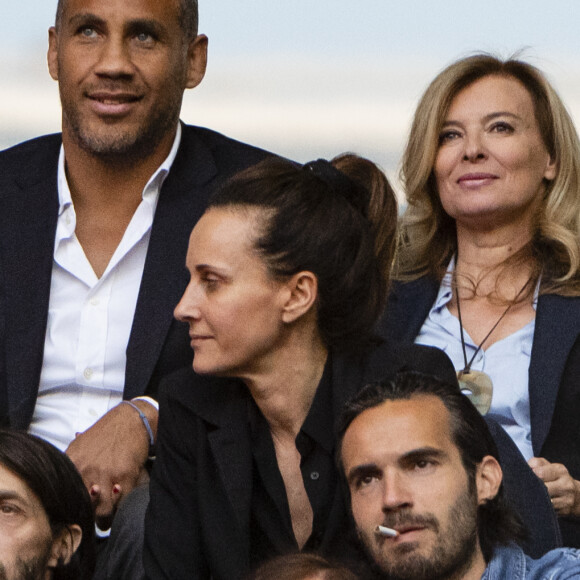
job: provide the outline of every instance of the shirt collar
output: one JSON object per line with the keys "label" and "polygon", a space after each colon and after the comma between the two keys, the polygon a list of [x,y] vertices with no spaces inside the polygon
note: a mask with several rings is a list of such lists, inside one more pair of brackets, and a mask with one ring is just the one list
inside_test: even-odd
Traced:
{"label": "shirt collar", "polygon": [[[333,418],[329,412],[333,408],[332,399],[332,368],[331,357],[329,353],[322,376],[309,411],[298,436],[305,434],[317,444],[321,446],[327,453],[332,454],[334,449]],[[261,421],[263,417],[260,413],[259,408],[251,396],[248,399],[248,419],[251,431],[253,436],[257,436]],[[267,420],[263,419],[265,426]]]}
{"label": "shirt collar", "polygon": [[437,296],[432,308],[432,311],[439,311],[445,307],[452,299],[452,285],[451,287],[453,271],[455,267],[455,257],[452,257],[449,263],[445,274],[440,284]]}
{"label": "shirt collar", "polygon": [[310,409],[305,420],[301,430],[324,448],[327,453],[332,454],[334,448],[333,417],[330,411],[333,407],[332,396],[332,369],[331,356],[329,353],[325,366],[323,374],[317,389]]}
{"label": "shirt collar", "polygon": [[524,580],[526,571],[526,558],[524,552],[517,546],[513,544],[507,546],[498,545],[494,547],[493,555],[487,565],[484,573],[480,580],[491,580],[503,578],[509,578],[512,580]]}
{"label": "shirt collar", "polygon": [[[142,195],[142,199],[152,204],[155,208],[161,188],[177,155],[182,135],[181,123],[178,123],[176,133],[172,147],[167,157],[152,175],[144,188]],[[59,217],[64,213],[69,206],[73,205],[71,195],[66,176],[65,165],[65,157],[64,146],[61,145],[58,164],[58,168],[57,181],[58,187],[59,209],[58,213]]]}

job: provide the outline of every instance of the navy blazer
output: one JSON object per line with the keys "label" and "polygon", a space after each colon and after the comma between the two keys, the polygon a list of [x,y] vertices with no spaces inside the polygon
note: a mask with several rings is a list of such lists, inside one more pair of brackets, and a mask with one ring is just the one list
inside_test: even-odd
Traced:
{"label": "navy blazer", "polygon": [[[535,327],[529,372],[529,387],[532,446],[535,455],[566,466],[573,478],[580,479],[580,297],[569,297],[548,294],[539,296],[537,305]],[[411,282],[395,284],[384,315],[379,325],[381,334],[404,343],[413,342],[429,313],[438,293],[440,282],[427,276]],[[577,518],[560,518],[564,545],[580,547],[580,523]]]}
{"label": "navy blazer", "polygon": [[[3,271],[0,280],[0,322],[4,327],[0,364],[7,402],[0,395],[0,423],[8,418],[12,427],[26,429],[30,424],[38,391],[47,321],[54,243],[58,214],[57,170],[61,139],[60,133],[35,139],[0,153],[0,262]],[[178,368],[191,365],[192,357],[186,325],[173,320],[173,310],[188,283],[185,260],[190,231],[203,213],[210,193],[218,182],[266,157],[268,153],[206,129],[182,125],[183,132],[178,154],[161,190],[154,218],[147,255],[127,351],[124,398],[129,399],[146,393],[155,396],[160,378]]]}

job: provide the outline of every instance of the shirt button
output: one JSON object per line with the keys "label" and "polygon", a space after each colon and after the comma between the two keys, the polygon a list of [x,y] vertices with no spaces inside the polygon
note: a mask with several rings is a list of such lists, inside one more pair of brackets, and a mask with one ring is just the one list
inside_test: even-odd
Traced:
{"label": "shirt button", "polygon": [[86,368],[83,373],[83,376],[86,378],[84,379],[90,380],[93,374],[93,370],[90,368]]}
{"label": "shirt button", "polygon": [[315,471],[312,471],[310,475],[311,480],[315,481],[319,479],[320,475],[319,472]]}
{"label": "shirt button", "polygon": [[90,300],[90,304],[93,306],[97,306],[99,303],[99,299],[97,298],[91,298]]}
{"label": "shirt button", "polygon": [[98,415],[97,411],[94,409],[89,409],[88,413],[89,413],[90,416],[95,417]]}

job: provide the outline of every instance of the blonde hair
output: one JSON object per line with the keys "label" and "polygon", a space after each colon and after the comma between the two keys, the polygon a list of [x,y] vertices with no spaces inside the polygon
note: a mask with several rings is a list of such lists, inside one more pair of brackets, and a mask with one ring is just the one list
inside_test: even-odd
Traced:
{"label": "blonde hair", "polygon": [[509,262],[529,260],[530,255],[535,263],[533,269],[537,274],[542,273],[542,293],[552,292],[567,295],[580,294],[580,143],[573,123],[563,103],[542,72],[532,65],[515,58],[503,60],[488,54],[477,54],[456,61],[442,71],[430,84],[419,102],[412,125],[401,168],[401,179],[405,189],[408,206],[402,219],[402,240],[394,276],[401,280],[412,280],[427,274],[441,280],[448,262],[456,250],[456,233],[454,220],[446,214],[440,202],[433,171],[439,144],[439,135],[450,105],[458,93],[476,81],[487,76],[500,76],[514,78],[524,86],[532,98],[535,115],[544,144],[558,168],[556,179],[546,183],[544,198],[531,245]]}

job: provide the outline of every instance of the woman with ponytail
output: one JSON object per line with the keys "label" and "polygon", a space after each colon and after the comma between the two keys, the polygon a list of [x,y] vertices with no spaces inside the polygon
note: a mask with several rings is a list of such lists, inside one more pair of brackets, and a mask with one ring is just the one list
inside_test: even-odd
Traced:
{"label": "woman with ponytail", "polygon": [[397,202],[384,174],[372,162],[350,154],[329,161],[319,160],[302,166],[280,159],[269,159],[241,173],[219,189],[191,234],[186,264],[191,280],[174,314],[189,326],[194,358],[193,367],[166,382],[161,398],[157,457],[152,476],[150,504],[146,522],[145,567],[149,578],[231,580],[242,577],[250,570],[275,555],[296,551],[315,551],[343,561],[360,560],[334,460],[335,421],[345,401],[367,382],[395,373],[403,367],[437,373],[454,381],[453,369],[443,352],[414,345],[397,352],[373,337],[373,328],[384,307],[396,239]]}

